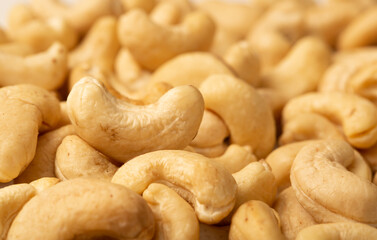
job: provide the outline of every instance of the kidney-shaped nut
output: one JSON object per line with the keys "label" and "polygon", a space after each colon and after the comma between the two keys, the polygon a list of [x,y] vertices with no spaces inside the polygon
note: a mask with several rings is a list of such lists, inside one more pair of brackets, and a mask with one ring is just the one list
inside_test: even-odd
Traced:
{"label": "kidney-shaped nut", "polygon": [[192,207],[173,190],[163,184],[153,183],[144,191],[142,196],[145,199],[155,215],[156,229],[154,239],[157,240],[175,240],[179,239],[184,240],[199,240],[199,223]]}
{"label": "kidney-shaped nut", "polygon": [[118,28],[118,37],[123,47],[127,47],[131,52],[137,61],[145,68],[149,70],[156,70],[160,65],[178,55],[187,52],[205,50],[209,48],[215,31],[215,26],[212,20],[205,14],[199,11],[195,11],[188,14],[180,25],[172,27],[162,26],[152,22],[146,13],[140,10],[131,10],[120,18]]}
{"label": "kidney-shaped nut", "polygon": [[58,148],[56,152],[55,167],[55,173],[58,178],[62,180],[66,180],[81,177],[92,177],[97,179],[101,179],[110,181],[113,176],[117,170],[119,168],[113,164],[108,157],[105,156],[96,150],[79,137],[75,135],[71,135],[65,137]]}
{"label": "kidney-shaped nut", "polygon": [[50,90],[58,89],[63,84],[67,70],[67,54],[65,48],[59,43],[55,43],[47,51],[25,57],[14,55],[0,53],[0,86],[4,86],[20,84],[32,84]]}
{"label": "kidney-shaped nut", "polygon": [[44,177],[40,178],[31,182],[30,181],[30,185],[34,187],[36,189],[37,193],[40,193],[49,188],[55,185],[61,181],[60,179],[53,177]]}
{"label": "kidney-shaped nut", "polygon": [[2,126],[0,133],[0,167],[0,182],[7,182],[17,177],[27,166],[32,160],[36,150],[38,135],[39,131],[47,130],[53,127],[57,124],[60,117],[60,107],[58,99],[52,94],[46,90],[32,85],[17,85],[5,87],[0,89],[0,126]]}
{"label": "kidney-shaped nut", "polygon": [[7,187],[0,189],[0,239],[3,240],[7,239],[8,230],[14,218],[24,205],[24,204],[37,194],[37,193],[34,187],[28,184],[17,184],[15,185],[7,186]]}
{"label": "kidney-shaped nut", "polygon": [[278,217],[274,210],[262,201],[252,200],[245,203],[238,208],[237,212],[233,215],[229,235],[229,240],[286,240],[280,229]]}
{"label": "kidney-shaped nut", "polygon": [[123,185],[140,194],[153,182],[158,182],[166,184],[171,187],[186,200],[192,204],[200,221],[205,223],[212,224],[219,222],[230,213],[235,203],[237,187],[235,180],[229,172],[219,164],[199,154],[177,150],[163,150],[149,153],[139,156],[125,163],[114,175],[112,182]]}
{"label": "kidney-shaped nut", "polygon": [[356,240],[366,240],[375,239],[377,235],[377,229],[368,225],[360,223],[352,223],[338,222],[340,223],[319,224],[308,227],[300,231],[295,240],[309,240],[307,239],[314,240],[333,239]]}
{"label": "kidney-shaped nut", "polygon": [[258,158],[265,157],[273,148],[275,144],[275,123],[272,112],[267,103],[256,91],[254,88],[244,81],[231,76],[223,75],[213,75],[206,79],[201,85],[200,90],[203,96],[205,102],[206,108],[216,113],[226,124],[229,130],[231,143],[242,145],[248,145],[252,148],[253,152]]}
{"label": "kidney-shaped nut", "polygon": [[[59,183],[47,189],[36,196],[27,203],[19,213],[13,222],[8,233],[8,240],[19,239],[27,239],[31,240],[42,239],[51,240],[56,239],[81,239],[110,237],[117,239],[152,239],[154,232],[154,223],[153,214],[144,199],[132,191],[124,187],[101,180],[86,178],[80,178]],[[29,221],[32,217],[33,221]]]}
{"label": "kidney-shaped nut", "polygon": [[377,198],[377,186],[373,184],[368,180],[362,178],[344,169],[354,162],[355,154],[353,148],[343,140],[325,140],[319,142],[310,144],[301,149],[297,155],[293,163],[290,176],[292,187],[300,204],[310,213],[317,222],[322,223],[345,221],[351,222],[355,221],[368,224],[373,226],[377,226],[377,209],[375,205]]}
{"label": "kidney-shaped nut", "polygon": [[199,127],[202,117],[204,109],[203,99],[199,91],[195,88],[191,86],[182,86],[171,89],[156,102],[150,105],[140,106],[134,105],[116,98],[109,93],[101,82],[87,76],[81,80],[74,86],[69,95],[67,100],[68,114],[72,123],[75,127],[76,133],[83,139],[98,150],[113,159],[124,162],[138,155],[155,150],[166,149],[182,149],[187,146],[194,137]]}
{"label": "kidney-shaped nut", "polygon": [[283,110],[283,122],[286,122],[302,113],[315,113],[323,116],[327,118],[335,124],[340,124],[347,140],[352,146],[363,149],[371,147],[377,140],[377,108],[372,103],[365,99],[354,94],[335,92],[327,92],[325,93],[310,93],[302,95],[293,99],[287,103]]}

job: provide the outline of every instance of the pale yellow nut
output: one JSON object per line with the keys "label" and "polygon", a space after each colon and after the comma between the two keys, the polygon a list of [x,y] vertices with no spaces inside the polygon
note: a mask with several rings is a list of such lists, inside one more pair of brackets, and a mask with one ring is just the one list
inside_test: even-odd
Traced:
{"label": "pale yellow nut", "polygon": [[[19,240],[24,239],[32,240],[41,239],[49,240],[58,239],[72,239],[76,238],[81,239],[110,237],[117,239],[152,239],[154,232],[154,223],[153,214],[144,199],[132,191],[124,187],[104,181],[95,179],[82,178],[63,182],[55,185],[38,194],[25,205],[14,220],[9,230],[7,239],[11,240],[15,239]],[[33,221],[29,221],[32,217]]]}
{"label": "pale yellow nut", "polygon": [[61,112],[60,113],[61,117],[58,124],[57,123],[57,127],[60,127],[65,126],[71,124],[70,120],[68,116],[67,110],[67,106],[66,101],[61,101],[60,104],[60,108]]}
{"label": "pale yellow nut", "polygon": [[210,76],[216,74],[224,74],[232,76],[236,76],[232,69],[223,61],[212,54],[204,52],[194,52],[190,53],[181,54],[174,58],[168,61],[162,65],[153,73],[151,81],[154,82],[166,82],[174,86],[186,85],[192,85],[199,88],[202,83]]}
{"label": "pale yellow nut", "polygon": [[169,26],[180,23],[179,22],[181,17],[181,13],[179,8],[175,3],[174,5],[174,1],[162,1],[157,4],[153,9],[150,14],[150,17],[152,21],[160,25],[164,25]]}
{"label": "pale yellow nut", "polygon": [[52,128],[58,123],[60,116],[60,108],[58,99],[54,97],[51,93],[44,89],[31,85],[18,85],[0,88],[0,95],[0,125],[2,129],[0,132],[0,137],[3,141],[0,141],[0,182],[9,182],[18,176],[28,165],[32,160],[36,151],[38,133]]}
{"label": "pale yellow nut", "polygon": [[228,240],[229,228],[229,226],[223,226],[209,225],[201,223],[200,224],[200,240]]}
{"label": "pale yellow nut", "polygon": [[244,81],[231,76],[223,75],[212,75],[204,81],[199,89],[203,95],[206,108],[214,112],[224,121],[228,128],[230,133],[230,142],[241,145],[247,145],[251,147],[254,153],[258,158],[265,157],[273,148],[275,144],[275,124],[272,112],[267,103],[257,92],[254,88]]}
{"label": "pale yellow nut", "polygon": [[278,195],[273,207],[276,210],[280,217],[281,226],[281,230],[284,235],[288,240],[292,240],[296,239],[297,234],[303,229],[310,226],[317,224],[312,217],[300,204],[297,200],[293,189],[290,187],[283,191]]}
{"label": "pale yellow nut", "polygon": [[326,140],[306,145],[297,155],[293,163],[290,176],[292,187],[300,204],[312,215],[316,222],[320,223],[339,222],[359,222],[375,226],[377,225],[377,209],[375,206],[377,199],[377,186],[371,183],[371,181],[361,178],[353,173],[346,170],[345,168],[352,164],[355,157],[354,151],[351,146],[344,141],[340,140]]}
{"label": "pale yellow nut", "polygon": [[67,125],[55,130],[46,133],[38,138],[37,146],[35,152],[34,158],[28,166],[15,180],[16,183],[29,183],[35,180],[39,179],[43,177],[55,177],[54,169],[56,152],[58,147],[66,136],[71,135],[75,133],[73,125]]}
{"label": "pale yellow nut", "polygon": [[212,224],[220,222],[225,217],[229,214],[235,204],[237,187],[235,180],[229,172],[219,164],[201,155],[185,151],[173,150],[161,150],[141,155],[125,163],[115,174],[112,180],[113,183],[121,184],[140,194],[153,182],[163,183],[172,188],[194,207],[196,214],[201,222]]}
{"label": "pale yellow nut", "polygon": [[18,184],[10,186],[0,189],[0,239],[3,240],[8,239],[7,234],[10,226],[13,220],[21,209],[23,208],[24,204],[37,194],[37,193],[34,187],[28,184]]}
{"label": "pale yellow nut", "polygon": [[44,52],[25,57],[14,55],[0,53],[0,86],[4,86],[20,84],[32,84],[50,90],[58,89],[63,84],[67,71],[67,54],[65,48],[59,43],[54,43],[49,49]]}
{"label": "pale yellow nut", "polygon": [[368,240],[375,239],[377,235],[377,229],[372,227],[365,224],[357,223],[332,223],[328,224],[320,224],[308,227],[299,232],[295,240],[328,240],[332,239],[353,240]]}
{"label": "pale yellow nut", "polygon": [[225,29],[224,27],[217,25],[216,27],[216,31],[211,45],[210,52],[218,56],[223,56],[230,47],[243,39],[244,38],[240,35],[234,33]]}
{"label": "pale yellow nut", "polygon": [[215,30],[215,25],[209,16],[199,11],[194,11],[185,17],[181,24],[173,27],[168,27],[159,25],[151,21],[144,11],[138,10],[131,10],[120,18],[118,26],[118,37],[123,47],[127,47],[131,52],[137,61],[145,68],[149,70],[155,70],[162,64],[178,55],[186,52],[207,50],[210,46]]}
{"label": "pale yellow nut", "polygon": [[9,43],[0,44],[0,52],[3,53],[11,55],[17,55],[23,57],[27,57],[25,56],[31,55],[35,53],[35,50],[30,46],[22,43],[16,42],[7,42]]}
{"label": "pale yellow nut", "polygon": [[150,12],[155,6],[157,1],[155,0],[121,0],[124,10],[129,11],[127,10],[137,9],[141,9],[147,12]]}
{"label": "pale yellow nut", "polygon": [[199,240],[199,223],[192,207],[173,190],[163,184],[153,183],[144,191],[142,196],[147,202],[154,214],[156,225],[156,229],[154,239],[157,240],[174,240],[178,239],[185,240]]}
{"label": "pale yellow nut", "polygon": [[365,99],[354,94],[335,92],[326,92],[324,93],[310,93],[299,96],[293,99],[286,104],[283,110],[283,122],[286,122],[302,113],[315,113],[323,116],[341,127],[347,140],[352,146],[363,149],[368,148],[375,144],[377,140],[377,108],[372,103]]}
{"label": "pale yellow nut", "polygon": [[367,149],[363,150],[360,151],[360,152],[365,159],[367,161],[371,168],[373,172],[377,172],[377,145],[375,145]]}
{"label": "pale yellow nut", "polygon": [[60,182],[60,179],[53,177],[42,177],[44,178],[40,178],[31,182],[30,181],[30,185],[34,187],[35,188],[37,193],[40,193],[49,188],[55,185]]}
{"label": "pale yellow nut", "polygon": [[276,121],[278,121],[280,119],[282,110],[286,102],[286,100],[282,93],[275,89],[267,88],[257,88],[257,92],[266,100],[272,111]]}
{"label": "pale yellow nut", "polygon": [[281,232],[279,225],[279,221],[276,216],[273,209],[263,202],[255,200],[252,200],[245,203],[238,208],[237,212],[233,215],[229,235],[229,240],[285,240],[284,236]]}
{"label": "pale yellow nut", "polygon": [[63,180],[67,180],[76,178],[81,177],[92,177],[97,179],[101,179],[110,181],[113,176],[117,170],[119,168],[113,164],[110,159],[96,150],[79,137],[75,135],[71,135],[65,137],[58,148],[56,152],[55,165],[55,174],[59,179]]}
{"label": "pale yellow nut", "polygon": [[229,146],[225,143],[223,143],[210,147],[193,147],[193,151],[200,154],[205,156],[209,158],[214,158],[219,157],[225,153],[228,147]]}
{"label": "pale yellow nut", "polygon": [[67,102],[68,114],[77,134],[89,144],[112,159],[124,162],[134,157],[147,152],[163,149],[184,149],[194,137],[199,127],[202,117],[204,109],[203,98],[197,89],[191,86],[182,86],[171,89],[156,102],[152,104],[141,106],[134,105],[116,98],[110,94],[100,82],[90,77],[86,77],[79,81],[73,88],[68,97]]}

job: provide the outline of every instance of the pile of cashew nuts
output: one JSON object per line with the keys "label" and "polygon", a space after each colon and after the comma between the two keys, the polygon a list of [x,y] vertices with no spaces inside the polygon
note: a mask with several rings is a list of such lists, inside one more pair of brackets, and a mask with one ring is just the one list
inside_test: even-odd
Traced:
{"label": "pile of cashew nuts", "polygon": [[79,0],[72,4],[65,4],[57,0],[30,0],[28,4],[14,6],[9,13],[6,27],[0,30],[0,240],[65,240],[78,239],[165,240],[315,240],[329,239],[350,240],[372,240],[377,238],[377,0],[249,0],[242,3],[214,0]]}

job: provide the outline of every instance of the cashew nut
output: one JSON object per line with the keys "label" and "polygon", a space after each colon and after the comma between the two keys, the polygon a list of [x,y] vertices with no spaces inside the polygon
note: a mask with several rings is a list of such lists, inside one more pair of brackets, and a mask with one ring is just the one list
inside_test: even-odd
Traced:
{"label": "cashew nut", "polygon": [[123,6],[126,11],[133,9],[141,9],[147,12],[150,12],[155,6],[157,1],[155,0],[121,0],[121,2]]}
{"label": "cashew nut", "polygon": [[227,170],[220,165],[202,155],[185,151],[173,150],[161,150],[141,155],[125,163],[115,174],[112,180],[113,183],[121,184],[140,194],[153,182],[158,182],[166,184],[172,188],[194,207],[196,213],[200,221],[205,223],[212,224],[217,223],[229,214],[235,204],[237,187],[235,180]]}
{"label": "cashew nut", "polygon": [[214,158],[219,157],[225,153],[228,147],[229,146],[225,143],[223,143],[210,147],[193,147],[194,151],[195,152],[210,158]]}
{"label": "cashew nut", "polygon": [[22,43],[16,42],[10,42],[8,43],[0,44],[0,52],[3,53],[11,55],[17,55],[23,57],[33,54],[36,51],[30,46]]}
{"label": "cashew nut", "polygon": [[60,182],[60,179],[53,177],[45,177],[38,179],[31,182],[30,183],[31,186],[33,186],[38,194],[51,187],[55,185]]}

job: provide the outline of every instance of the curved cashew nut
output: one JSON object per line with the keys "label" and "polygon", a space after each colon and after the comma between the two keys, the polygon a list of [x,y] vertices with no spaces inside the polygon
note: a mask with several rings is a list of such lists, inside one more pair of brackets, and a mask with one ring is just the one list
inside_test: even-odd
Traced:
{"label": "curved cashew nut", "polygon": [[177,4],[175,4],[179,1],[161,1],[154,7],[150,14],[150,16],[151,20],[157,24],[162,25],[170,26],[179,23],[183,14],[183,13]]}
{"label": "curved cashew nut", "polygon": [[200,221],[205,223],[212,224],[217,223],[229,214],[235,203],[237,187],[235,180],[227,170],[220,165],[209,159],[201,155],[184,151],[174,150],[163,150],[149,153],[139,156],[125,163],[115,174],[112,180],[113,183],[121,184],[140,194],[153,182],[160,182],[166,184],[178,192],[182,197],[193,205],[196,213]]}
{"label": "curved cashew nut", "polygon": [[36,191],[34,187],[28,184],[16,184],[18,185],[13,185],[0,189],[0,239],[3,240],[8,239],[7,234],[10,226],[14,218],[24,205],[27,202],[36,195]]}
{"label": "curved cashew nut", "polygon": [[65,49],[60,43],[54,43],[49,49],[44,52],[25,57],[0,53],[0,86],[4,86],[20,84],[31,84],[39,86],[48,90],[54,90],[59,88],[64,82],[67,70],[67,54]]}
{"label": "curved cashew nut", "polygon": [[204,109],[203,99],[198,90],[191,86],[182,86],[174,88],[169,91],[159,99],[156,103],[143,106],[137,106],[115,98],[105,89],[103,84],[92,78],[86,77],[81,80],[74,86],[69,95],[67,100],[68,114],[75,129],[77,134],[83,139],[101,152],[113,159],[124,162],[138,155],[148,152],[161,149],[174,149],[185,148],[194,137],[199,127],[202,117]]}
{"label": "curved cashew nut", "polygon": [[231,76],[223,75],[213,75],[203,82],[200,88],[202,94],[205,102],[206,108],[214,112],[222,118],[229,130],[231,143],[242,145],[249,145],[252,149],[254,154],[259,158],[266,156],[273,148],[275,143],[275,124],[272,112],[264,99],[258,94],[254,88],[244,81]]}
{"label": "curved cashew nut", "polygon": [[308,227],[300,231],[295,240],[305,240],[309,239],[312,240],[333,239],[356,240],[365,240],[374,239],[377,234],[377,229],[368,225],[359,223],[350,223],[338,222],[340,223],[320,224]]}
{"label": "curved cashew nut", "polygon": [[[102,237],[107,236],[119,239],[152,239],[154,232],[154,223],[153,214],[145,201],[135,193],[124,187],[101,180],[81,178],[62,182],[43,191],[28,202],[19,213],[13,222],[9,230],[8,235],[8,240],[19,239],[27,239],[31,240],[42,239],[67,239],[95,237]],[[34,220],[30,221],[31,216]]]}
{"label": "curved cashew nut", "polygon": [[39,137],[34,157],[30,164],[28,166],[15,180],[16,183],[29,183],[35,180],[45,177],[55,177],[54,169],[56,152],[59,146],[63,140],[66,136],[74,134],[74,127],[71,125],[67,125],[55,130],[49,132]]}
{"label": "curved cashew nut", "polygon": [[277,215],[272,208],[263,202],[255,200],[252,200],[245,203],[238,208],[237,212],[233,215],[229,235],[229,239],[232,240],[265,240],[269,239],[272,240],[285,240],[285,238],[281,232]]}
{"label": "curved cashew nut", "polygon": [[42,178],[35,180],[31,182],[30,183],[31,186],[33,186],[38,194],[51,187],[55,185],[60,182],[60,179],[53,177],[42,177]]}
{"label": "curved cashew nut", "polygon": [[142,196],[145,199],[155,215],[156,229],[154,239],[157,240],[174,240],[178,239],[185,240],[199,240],[199,223],[192,207],[173,190],[163,184],[153,183],[144,191]]}
{"label": "curved cashew nut", "polygon": [[2,139],[6,139],[6,141],[0,141],[0,182],[8,182],[17,177],[27,166],[32,160],[35,154],[38,136],[38,131],[46,130],[55,126],[58,122],[60,116],[59,101],[51,93],[44,89],[31,85],[18,85],[5,87],[0,89],[0,120],[0,125],[4,126],[1,132]]}
{"label": "curved cashew nut", "polygon": [[292,187],[294,189],[297,199],[300,203],[313,217],[318,223],[343,221],[359,222],[369,224],[373,226],[377,226],[377,209],[375,206],[377,199],[377,187],[369,181],[361,178],[346,170],[345,167],[349,166],[355,157],[354,151],[351,146],[344,141],[336,140],[327,140],[307,145],[298,153],[293,163],[290,176]]}
{"label": "curved cashew nut", "polygon": [[[155,70],[162,64],[180,54],[187,52],[205,50],[209,48],[215,31],[215,26],[212,20],[204,13],[197,11],[188,14],[179,26],[171,27],[161,26],[154,23],[150,20],[146,13],[140,10],[131,10],[120,18],[118,28],[118,37],[123,47],[127,47],[131,52],[137,61],[145,68],[149,70]],[[149,36],[159,36],[152,38]]]}
{"label": "curved cashew nut", "polygon": [[193,147],[193,152],[195,152],[205,156],[209,158],[214,158],[219,157],[225,153],[228,147],[229,146],[225,143],[223,143],[210,147],[203,147],[205,148],[199,147]]}
{"label": "curved cashew nut", "polygon": [[329,120],[342,126],[342,129],[347,140],[352,146],[363,149],[368,148],[377,142],[377,109],[372,103],[365,99],[354,94],[335,92],[327,92],[325,93],[311,93],[300,96],[293,99],[287,103],[283,110],[283,123],[293,118],[302,113],[315,113],[323,116],[329,119]]}
{"label": "curved cashew nut", "polygon": [[80,177],[92,177],[97,179],[101,179],[110,181],[113,176],[117,170],[119,168],[113,164],[108,157],[105,156],[93,148],[83,140],[79,137],[75,135],[71,135],[65,137],[58,148],[56,152],[55,167],[55,173],[58,178],[62,180],[66,180],[75,178]]}

